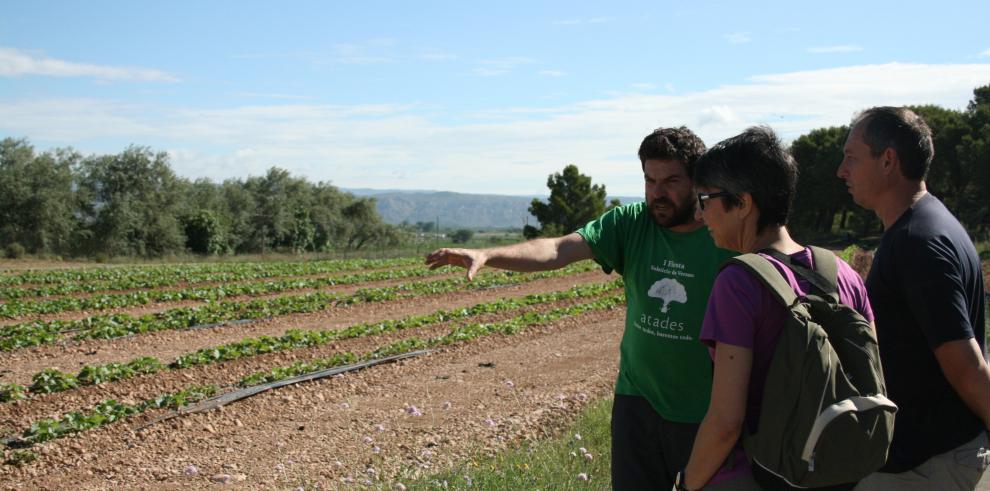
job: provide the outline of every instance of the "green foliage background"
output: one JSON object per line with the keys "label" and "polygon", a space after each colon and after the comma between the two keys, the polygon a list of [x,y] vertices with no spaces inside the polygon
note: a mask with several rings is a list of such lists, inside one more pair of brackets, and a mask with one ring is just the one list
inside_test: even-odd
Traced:
{"label": "green foliage background", "polygon": [[[26,139],[0,139],[0,249],[10,258],[27,254],[103,258],[119,256],[154,257],[187,253],[208,254],[351,251],[399,245],[404,239],[434,232],[432,222],[395,227],[384,223],[376,210],[375,198],[360,198],[344,192],[326,182],[312,183],[274,166],[264,175],[215,183],[205,179],[191,181],[174,175],[167,154],[134,145],[117,154],[85,157],[69,148],[37,153]],[[976,88],[967,109],[959,111],[926,104],[912,108],[925,118],[934,133],[935,157],[927,179],[929,190],[942,200],[978,240],[990,240],[990,120],[990,84]],[[798,191],[790,226],[804,240],[837,235],[849,238],[880,233],[880,223],[872,213],[855,205],[836,174],[848,126],[816,129],[794,140],[790,147],[800,167]],[[548,177],[549,200],[533,200],[528,210],[539,219],[541,227],[525,226],[526,238],[561,235],[575,230],[618,203],[606,203],[605,186],[596,185],[573,164]],[[458,240],[469,240],[464,231],[458,231]]]}

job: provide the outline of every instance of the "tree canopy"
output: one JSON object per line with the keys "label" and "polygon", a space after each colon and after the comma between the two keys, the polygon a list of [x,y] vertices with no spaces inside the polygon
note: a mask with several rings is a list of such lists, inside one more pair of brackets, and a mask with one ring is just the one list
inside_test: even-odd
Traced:
{"label": "tree canopy", "polygon": [[[527,238],[560,236],[574,231],[583,226],[589,221],[596,218],[606,211],[606,186],[592,184],[591,177],[581,174],[576,165],[567,165],[561,173],[555,173],[548,176],[547,185],[551,192],[547,202],[534,198],[528,211],[537,218],[541,225],[540,229],[528,225],[524,227],[523,233]],[[619,204],[614,201],[611,206]]]}
{"label": "tree canopy", "polygon": [[7,251],[78,256],[121,256],[152,257],[187,252],[205,254],[325,251],[336,249],[359,249],[373,243],[395,243],[398,233],[378,217],[373,199],[359,199],[324,182],[314,184],[275,166],[264,175],[215,183],[205,179],[191,181],[175,176],[166,153],[133,146],[116,155],[96,155],[85,158],[68,148],[38,154],[25,139],[0,139],[0,247]]}

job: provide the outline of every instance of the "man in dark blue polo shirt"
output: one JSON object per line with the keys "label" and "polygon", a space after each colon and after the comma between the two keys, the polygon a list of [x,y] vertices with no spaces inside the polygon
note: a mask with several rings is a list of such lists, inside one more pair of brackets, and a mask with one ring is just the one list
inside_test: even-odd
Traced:
{"label": "man in dark blue polo shirt", "polygon": [[836,173],[845,181],[856,203],[877,213],[885,230],[866,283],[875,318],[878,341],[889,396],[899,407],[887,465],[860,483],[857,490],[971,490],[976,487],[988,462],[986,427],[990,421],[990,371],[985,360],[985,296],[979,257],[965,229],[937,198],[927,193],[924,180],[933,157],[931,133],[924,120],[906,108],[878,107],[866,110],[854,120],[844,148],[844,158]]}

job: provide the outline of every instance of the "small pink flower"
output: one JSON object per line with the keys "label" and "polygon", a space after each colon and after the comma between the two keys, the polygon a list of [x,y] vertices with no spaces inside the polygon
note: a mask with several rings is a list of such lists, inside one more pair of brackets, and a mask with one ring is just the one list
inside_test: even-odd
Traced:
{"label": "small pink flower", "polygon": [[281,463],[275,465],[275,470],[280,472],[284,472],[285,470],[285,466]]}
{"label": "small pink flower", "polygon": [[574,439],[579,441],[582,440],[582,436],[578,433],[575,433],[574,435]]}
{"label": "small pink flower", "polygon": [[585,393],[580,393],[575,396],[575,397],[579,402],[583,402],[587,401],[588,397]]}
{"label": "small pink flower", "polygon": [[198,473],[198,468],[194,465],[191,464],[185,468],[183,473],[187,476],[196,476]]}
{"label": "small pink flower", "polygon": [[415,407],[417,406],[408,406],[405,410],[408,415],[415,416],[415,417],[422,416],[422,413]]}
{"label": "small pink flower", "polygon": [[435,454],[433,452],[427,449],[424,449],[421,453],[422,457],[427,458],[431,457]]}
{"label": "small pink flower", "polygon": [[577,479],[581,481],[588,481],[589,479],[587,474],[585,473],[580,473],[577,475]]}
{"label": "small pink flower", "polygon": [[377,471],[373,468],[370,468],[370,467],[365,470],[366,474],[373,476],[377,475]]}
{"label": "small pink flower", "polygon": [[401,483],[395,483],[393,487],[393,491],[406,491],[406,486]]}
{"label": "small pink flower", "polygon": [[510,388],[514,388],[515,385],[513,381],[511,380],[507,380],[503,383]]}
{"label": "small pink flower", "polygon": [[450,410],[452,405],[450,401],[445,401],[442,405],[442,409],[445,410]]}
{"label": "small pink flower", "polygon": [[382,432],[386,431],[385,430],[385,427],[381,424],[376,424],[374,427],[377,431]]}
{"label": "small pink flower", "polygon": [[590,453],[584,453],[584,457],[589,460],[593,460],[593,455]]}
{"label": "small pink flower", "polygon": [[344,409],[349,409],[350,407],[349,403],[345,402],[342,402],[340,405],[341,408]]}
{"label": "small pink flower", "polygon": [[494,420],[490,418],[486,418],[485,422],[488,426],[492,427],[497,426],[497,424]]}
{"label": "small pink flower", "polygon": [[366,444],[370,444],[374,441],[373,440],[370,436],[366,436],[363,438],[363,442]]}
{"label": "small pink flower", "polygon": [[[372,447],[372,452],[375,454],[379,454],[381,451],[380,447],[377,446],[377,445]],[[590,454],[589,455],[590,457]]]}

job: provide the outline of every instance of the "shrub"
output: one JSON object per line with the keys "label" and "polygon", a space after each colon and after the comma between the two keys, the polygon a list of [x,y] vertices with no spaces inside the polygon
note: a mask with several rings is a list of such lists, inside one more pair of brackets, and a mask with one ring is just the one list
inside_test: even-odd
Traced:
{"label": "shrub", "polygon": [[25,248],[20,243],[14,242],[5,247],[5,256],[10,259],[18,259],[24,256],[26,252]]}

